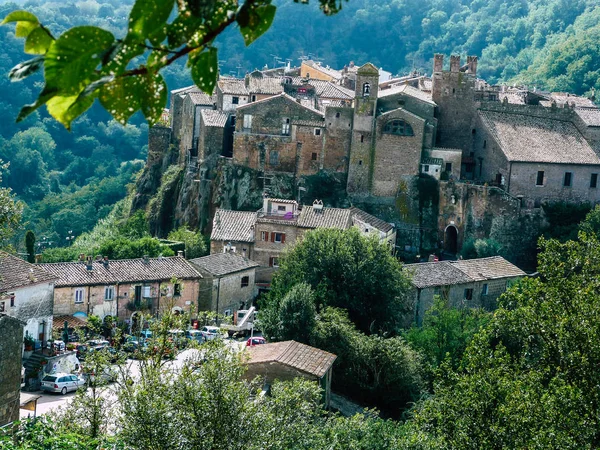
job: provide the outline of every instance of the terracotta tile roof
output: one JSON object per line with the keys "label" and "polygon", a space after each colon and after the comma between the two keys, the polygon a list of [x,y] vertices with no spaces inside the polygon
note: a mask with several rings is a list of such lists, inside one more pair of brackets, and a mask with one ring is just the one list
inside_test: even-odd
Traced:
{"label": "terracotta tile roof", "polygon": [[195,105],[204,105],[209,106],[213,105],[216,101],[214,97],[207,94],[199,90],[194,90],[196,91],[188,92],[187,94]]}
{"label": "terracotta tile roof", "polygon": [[247,348],[251,359],[246,364],[271,363],[278,363],[286,365],[302,372],[322,378],[332,366],[337,356],[331,353],[294,341],[285,341],[281,342],[265,344]]}
{"label": "terracotta tile roof", "polygon": [[430,94],[426,92],[420,90],[406,84],[392,86],[386,89],[378,91],[378,98],[384,98],[392,95],[403,94],[410,96],[419,100],[430,104],[435,105]]}
{"label": "terracotta tile roof", "polygon": [[453,261],[450,263],[476,281],[496,279],[497,278],[515,277],[526,276],[525,272],[500,256],[494,256],[496,257],[481,258],[466,260]]}
{"label": "terracotta tile roof", "polygon": [[253,94],[272,95],[276,95],[282,93],[284,89],[282,83],[282,77],[257,77],[249,76],[249,85],[247,89],[249,93]]}
{"label": "terracotta tile roof", "polygon": [[578,96],[573,94],[560,92],[552,92],[550,95],[553,100],[557,103],[557,106],[563,106],[566,102],[570,106],[574,105],[577,107],[595,107],[595,105],[589,98],[583,97]]}
{"label": "terracotta tile roof", "polygon": [[292,77],[292,85],[301,85],[308,84],[314,87],[318,97],[326,99],[345,100],[350,100],[354,99],[355,95],[354,91],[329,81],[313,79],[308,79],[301,77]]}
{"label": "terracotta tile roof", "polygon": [[259,264],[236,253],[216,253],[211,255],[190,260],[190,262],[196,266],[202,271],[214,276],[220,276],[246,270],[259,266]]}
{"label": "terracotta tile roof", "polygon": [[189,86],[174,90],[171,91],[171,95],[184,94],[188,92],[194,91],[198,91],[199,89],[194,85],[190,85],[192,86]]}
{"label": "terracotta tile roof", "polygon": [[484,125],[500,146],[508,161],[557,163],[572,164],[600,164],[600,159],[582,135],[571,122],[502,112],[480,110],[479,115]]}
{"label": "terracotta tile roof", "polygon": [[167,257],[149,258],[147,263],[142,258],[119,260],[110,260],[107,267],[100,261],[92,261],[93,271],[88,271],[84,262],[45,263],[38,266],[57,277],[55,286],[59,287],[66,286],[76,286],[95,285],[152,281],[167,281],[174,277],[182,279],[197,279],[202,278],[199,272],[184,258],[175,256],[176,257]]}
{"label": "terracotta tile roof", "polygon": [[350,208],[353,224],[355,220],[357,220],[366,223],[379,230],[385,233],[389,232],[394,228],[391,224],[384,221],[362,210],[355,207]]}
{"label": "terracotta tile roof", "polygon": [[206,109],[202,109],[201,112],[202,119],[206,127],[218,127],[222,128],[226,125],[229,115],[220,111]]}
{"label": "terracotta tile roof", "polygon": [[0,250],[0,294],[19,288],[46,282],[51,282],[57,278],[50,273],[44,270],[40,267],[29,263],[20,258]]}
{"label": "terracotta tile roof", "polygon": [[253,102],[238,106],[238,110],[248,109],[258,104],[272,101],[276,101],[278,99],[284,99],[293,102],[314,113],[321,117],[325,117],[322,111],[317,110],[312,107],[296,102],[296,99],[285,93],[281,93],[281,94],[270,97]]}
{"label": "terracotta tile roof", "polygon": [[299,120],[292,120],[291,123],[293,125],[303,126],[310,127],[319,127],[323,128],[326,126],[324,121],[319,121]]}
{"label": "terracotta tile roof", "polygon": [[298,219],[298,226],[304,228],[327,228],[348,229],[351,225],[351,209],[332,208],[324,207],[319,210],[315,210],[313,206],[304,206]]}
{"label": "terracotta tile roof", "polygon": [[594,127],[600,127],[600,109],[595,107],[593,108],[576,108],[575,110],[576,114],[580,117],[587,126]]}
{"label": "terracotta tile roof", "polygon": [[227,241],[254,242],[253,232],[252,228],[255,224],[257,219],[257,212],[236,211],[217,209],[213,222],[213,227],[211,235],[211,240],[218,241]]}
{"label": "terracotta tile roof", "polygon": [[321,72],[326,75],[338,80],[342,78],[342,75],[340,71],[324,66],[311,60],[307,60],[303,62],[303,63]]}
{"label": "terracotta tile roof", "polygon": [[58,316],[53,316],[53,330],[60,330],[64,329],[64,322],[67,321],[67,328],[82,328],[87,326],[87,321],[81,318],[70,315],[62,315]]}
{"label": "terracotta tile roof", "polygon": [[243,95],[247,96],[249,93],[246,88],[244,79],[222,77],[218,80],[217,84],[222,93],[232,95]]}
{"label": "terracotta tile roof", "polygon": [[525,98],[524,95],[523,95],[518,92],[505,92],[499,94],[499,102],[503,102],[505,98],[506,100],[509,104],[518,104],[522,105],[526,104]]}
{"label": "terracotta tile roof", "polygon": [[405,265],[403,269],[412,274],[412,282],[415,287],[422,288],[472,283],[476,281],[481,281],[502,278],[509,278],[525,276],[526,274],[520,269],[500,256],[483,258],[469,260],[453,261],[447,261],[412,264]]}

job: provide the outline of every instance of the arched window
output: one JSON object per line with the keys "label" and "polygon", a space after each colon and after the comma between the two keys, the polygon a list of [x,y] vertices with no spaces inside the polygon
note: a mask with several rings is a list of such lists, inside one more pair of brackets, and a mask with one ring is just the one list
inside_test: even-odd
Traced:
{"label": "arched window", "polygon": [[363,86],[363,97],[368,97],[370,94],[370,84],[368,83],[364,83]]}
{"label": "arched window", "polygon": [[393,134],[403,136],[413,136],[414,134],[412,127],[406,122],[404,120],[396,119],[397,120],[392,120],[386,123],[383,132],[387,134]]}

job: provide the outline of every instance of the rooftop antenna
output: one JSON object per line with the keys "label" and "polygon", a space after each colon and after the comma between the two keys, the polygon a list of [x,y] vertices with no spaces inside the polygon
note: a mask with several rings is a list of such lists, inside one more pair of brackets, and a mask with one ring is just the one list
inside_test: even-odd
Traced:
{"label": "rooftop antenna", "polygon": [[278,60],[281,58],[277,55],[271,54],[269,55],[274,58],[274,63],[273,67],[276,67],[277,63],[277,59]]}
{"label": "rooftop antenna", "polygon": [[237,78],[240,78],[240,71],[243,67],[241,65],[237,65],[239,66],[236,66],[237,72]]}

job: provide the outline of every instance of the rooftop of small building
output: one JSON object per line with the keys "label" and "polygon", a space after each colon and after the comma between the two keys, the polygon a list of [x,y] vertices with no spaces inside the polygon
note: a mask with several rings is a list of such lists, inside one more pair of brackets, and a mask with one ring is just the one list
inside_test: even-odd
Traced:
{"label": "rooftop of small building", "polygon": [[353,222],[357,219],[372,226],[373,227],[381,231],[386,233],[392,230],[394,227],[393,225],[366,212],[360,209],[355,207],[350,207]]}
{"label": "rooftop of small building", "polygon": [[410,264],[404,265],[404,270],[408,272],[412,275],[412,282],[415,287],[421,288],[466,284],[481,281],[506,278],[524,277],[526,273],[499,255],[493,257],[454,261],[444,261]]}
{"label": "rooftop of small building", "polygon": [[302,209],[298,218],[297,225],[302,228],[329,228],[346,229],[350,227],[352,223],[351,221],[352,213],[351,209],[346,209],[325,207],[305,206]]}
{"label": "rooftop of small building", "polygon": [[220,89],[223,94],[236,95],[243,95],[247,96],[249,93],[246,87],[244,79],[235,78],[227,77],[220,77],[217,83],[218,88]]}
{"label": "rooftop of small building", "polygon": [[575,108],[575,112],[582,120],[587,126],[592,127],[600,127],[600,109],[596,107],[579,107]]}
{"label": "rooftop of small building", "polygon": [[245,257],[238,253],[226,252],[222,253],[216,253],[203,257],[192,259],[189,261],[199,268],[201,272],[205,272],[213,276],[221,276],[247,270],[257,267],[259,264]]}
{"label": "rooftop of small building", "polygon": [[86,261],[72,262],[46,263],[37,264],[37,266],[57,277],[55,287],[96,285],[150,281],[168,281],[173,278],[184,279],[199,279],[203,276],[186,260],[178,255],[172,257],[141,258],[104,261],[100,260],[92,260],[91,265],[92,269],[88,271],[88,265]]}
{"label": "rooftop of small building", "polygon": [[290,367],[305,373],[321,378],[325,375],[332,366],[337,356],[333,354],[320,349],[291,340],[287,341],[259,345],[247,348],[250,359],[246,362],[250,365],[264,363],[279,363]]}
{"label": "rooftop of small building", "polygon": [[257,212],[251,211],[237,211],[221,209],[217,209],[213,221],[213,226],[210,240],[218,241],[254,242],[254,238],[253,227],[255,226],[257,218]]}
{"label": "rooftop of small building", "polygon": [[51,273],[36,265],[30,263],[16,256],[0,250],[0,295],[16,289],[42,283],[52,282],[58,278]]}
{"label": "rooftop of small building", "polygon": [[431,96],[428,92],[422,91],[407,84],[399,84],[378,91],[378,98],[383,98],[394,95],[403,94],[414,98],[431,105],[436,105]]}
{"label": "rooftop of small building", "polygon": [[309,111],[320,117],[324,117],[323,113],[315,108],[299,102],[294,98],[287,94],[282,92],[282,93],[263,99],[259,100],[239,106],[237,110],[242,111],[255,107],[257,105],[264,104],[270,102],[277,101],[283,99],[286,101],[292,102]]}
{"label": "rooftop of small building", "polygon": [[306,60],[301,63],[317,70],[318,70],[324,74],[338,80],[342,79],[343,75],[342,75],[341,71],[332,68],[328,66],[323,66],[318,62],[311,60]]}
{"label": "rooftop of small building", "polygon": [[600,159],[583,136],[571,122],[547,117],[538,117],[516,112],[492,111],[480,110],[478,113],[484,125],[497,142],[508,161],[516,162],[572,164],[600,165]]}
{"label": "rooftop of small building", "polygon": [[206,127],[214,127],[223,128],[226,124],[229,117],[229,114],[220,111],[208,109],[202,109],[201,112],[202,119]]}

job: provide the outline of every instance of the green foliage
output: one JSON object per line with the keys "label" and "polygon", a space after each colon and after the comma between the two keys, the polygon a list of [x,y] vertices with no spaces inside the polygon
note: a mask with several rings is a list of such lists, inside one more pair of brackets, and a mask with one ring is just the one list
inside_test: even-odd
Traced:
{"label": "green foliage", "polygon": [[[22,203],[15,200],[10,188],[0,188],[0,248],[2,248],[4,241],[12,235],[20,223],[23,207]],[[3,163],[0,159],[0,184],[2,181],[3,172],[8,168],[8,164]]]}
{"label": "green foliage", "polygon": [[120,227],[120,234],[124,237],[131,239],[138,239],[149,236],[148,223],[144,211],[137,211],[126,219]]}
{"label": "green foliage", "polygon": [[183,242],[185,245],[185,255],[186,259],[191,259],[201,257],[207,255],[209,251],[207,240],[199,231],[193,232],[195,231],[190,230],[185,226],[181,227],[168,233],[168,239],[172,241]]}
{"label": "green foliage", "polygon": [[280,301],[298,283],[307,283],[314,291],[317,310],[327,306],[341,307],[347,309],[350,317],[360,330],[370,333],[378,331],[396,331],[408,306],[408,293],[410,289],[410,283],[399,262],[392,256],[388,245],[380,242],[374,237],[364,238],[355,227],[348,230],[319,229],[306,233],[302,241],[289,251],[280,262],[280,268],[274,277],[268,303],[277,309]]}
{"label": "green foliage", "polygon": [[467,308],[454,308],[450,307],[448,300],[436,296],[433,306],[425,313],[422,326],[414,325],[404,333],[404,337],[411,346],[423,354],[433,370],[437,369],[446,359],[452,369],[457,369],[464,352],[474,335],[488,324],[491,319],[491,314],[479,309]]}
{"label": "green foliage", "polygon": [[586,217],[592,207],[588,204],[577,204],[562,202],[552,202],[543,205],[543,210],[548,221],[548,228],[543,232],[544,237],[558,240],[562,242],[576,239],[579,225]]}
{"label": "green foliage", "polygon": [[464,242],[461,252],[462,257],[467,259],[481,258],[502,255],[504,255],[503,248],[501,244],[495,240],[490,238],[484,239],[477,239],[469,238]]}
{"label": "green foliage", "polygon": [[600,238],[600,206],[596,205],[586,216],[584,220],[579,224],[579,230],[589,235],[594,235]]}
{"label": "green foliage", "polygon": [[28,230],[25,235],[25,244],[27,255],[27,259],[29,263],[35,263],[35,235],[32,230]]}
{"label": "green foliage", "polygon": [[98,249],[98,253],[103,256],[108,256],[109,259],[125,259],[140,258],[146,255],[150,257],[167,256],[173,256],[174,252],[165,245],[161,244],[156,238],[146,237],[132,241],[123,237],[104,242]]}

